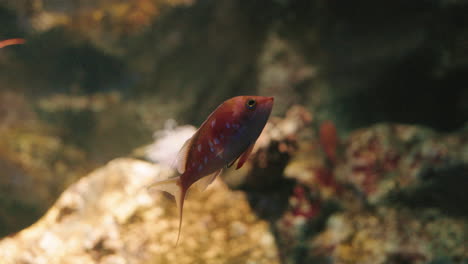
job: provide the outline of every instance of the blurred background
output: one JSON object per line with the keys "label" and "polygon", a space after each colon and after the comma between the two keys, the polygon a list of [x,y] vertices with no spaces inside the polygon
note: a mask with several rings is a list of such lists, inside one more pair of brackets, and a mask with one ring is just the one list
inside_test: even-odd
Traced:
{"label": "blurred background", "polygon": [[[268,172],[288,179],[286,184],[280,180],[268,186],[265,196],[263,179],[237,186],[246,192],[255,216],[269,222],[281,263],[351,263],[467,263],[468,167],[468,0],[397,1],[273,0],[269,1],[199,0],[0,0],[0,41],[15,38],[24,38],[25,44],[0,47],[0,237],[11,235],[37,221],[69,185],[114,158],[135,155],[136,150],[152,142],[154,132],[165,128],[166,120],[173,119],[179,124],[199,125],[221,101],[237,95],[255,94],[275,97],[273,124],[281,129],[281,120],[302,118],[302,129],[276,141],[267,151],[271,158]],[[298,198],[311,208],[323,208],[319,213],[304,214],[297,206]],[[233,258],[213,263],[262,263]],[[371,233],[379,226],[391,228],[382,234]],[[283,227],[287,221],[301,227],[291,235],[293,227]],[[350,195],[360,205],[347,205]],[[262,202],[273,208],[263,210]],[[346,219],[353,228],[344,228]]]}

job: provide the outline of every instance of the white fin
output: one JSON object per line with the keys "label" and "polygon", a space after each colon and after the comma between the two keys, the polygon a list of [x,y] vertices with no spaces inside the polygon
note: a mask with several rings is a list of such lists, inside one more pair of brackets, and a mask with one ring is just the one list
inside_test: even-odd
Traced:
{"label": "white fin", "polygon": [[180,174],[183,174],[185,171],[187,160],[190,148],[192,144],[191,143],[194,136],[193,136],[187,140],[183,145],[179,151],[176,157],[175,164],[175,166]]}
{"label": "white fin", "polygon": [[198,190],[203,191],[216,179],[216,177],[220,175],[222,171],[222,169],[215,171],[215,172],[204,177],[197,181],[196,183]]}
{"label": "white fin", "polygon": [[148,189],[154,189],[168,193],[173,196],[174,196],[175,199],[177,204],[179,205],[179,203],[177,200],[180,196],[180,188],[179,184],[180,176],[175,177],[171,178],[168,179],[155,182],[148,186]]}

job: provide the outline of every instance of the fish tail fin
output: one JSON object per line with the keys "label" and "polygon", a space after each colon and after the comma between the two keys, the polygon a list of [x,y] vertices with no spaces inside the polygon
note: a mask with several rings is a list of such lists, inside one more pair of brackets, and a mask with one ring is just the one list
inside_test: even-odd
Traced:
{"label": "fish tail fin", "polygon": [[176,243],[177,247],[180,236],[182,224],[182,219],[183,207],[186,194],[186,190],[182,186],[180,180],[180,176],[172,178],[156,182],[150,185],[148,188],[154,188],[154,189],[166,192],[172,195],[175,199],[178,208],[179,214],[179,222],[178,233]]}
{"label": "fish tail fin", "polygon": [[179,222],[178,233],[176,242],[175,246],[177,247],[179,240],[181,232],[182,222],[183,212],[183,208],[186,192],[187,191],[182,188],[180,188],[179,196],[175,196],[178,209],[179,209]]}

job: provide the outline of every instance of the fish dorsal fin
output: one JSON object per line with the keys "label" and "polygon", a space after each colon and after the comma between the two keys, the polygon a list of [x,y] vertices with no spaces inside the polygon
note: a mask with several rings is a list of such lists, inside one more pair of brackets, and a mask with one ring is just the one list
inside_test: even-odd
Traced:
{"label": "fish dorsal fin", "polygon": [[215,172],[204,177],[197,181],[197,187],[200,191],[204,191],[216,178],[216,177],[220,175],[222,171],[222,169],[215,171]]}
{"label": "fish dorsal fin", "polygon": [[249,146],[246,150],[240,157],[238,162],[237,165],[236,169],[238,169],[242,167],[243,165],[247,160],[252,151],[255,144],[255,142],[249,145]]}
{"label": "fish dorsal fin", "polygon": [[192,145],[192,142],[195,137],[195,135],[194,135],[186,141],[185,142],[179,151],[176,157],[175,163],[175,167],[180,174],[182,174],[185,172],[188,156],[190,149]]}

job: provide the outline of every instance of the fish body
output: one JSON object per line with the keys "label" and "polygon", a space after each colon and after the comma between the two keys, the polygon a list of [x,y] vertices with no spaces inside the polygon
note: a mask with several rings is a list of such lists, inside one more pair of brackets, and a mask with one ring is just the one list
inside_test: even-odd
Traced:
{"label": "fish body", "polygon": [[16,38],[12,39],[8,39],[0,41],[0,49],[11,45],[15,45],[24,44],[25,42],[25,40],[21,38]]}
{"label": "fish body", "polygon": [[226,101],[216,108],[203,123],[194,135],[184,143],[176,159],[176,166],[178,171],[181,175],[177,177],[155,183],[154,187],[160,190],[168,192],[175,197],[179,210],[179,230],[177,241],[178,242],[180,234],[184,199],[188,189],[199,180],[201,185],[205,187],[211,183],[221,172],[223,168],[231,166],[238,159],[237,170],[244,164],[253,148],[256,141],[267,122],[273,106],[273,97],[253,96],[237,96]]}

